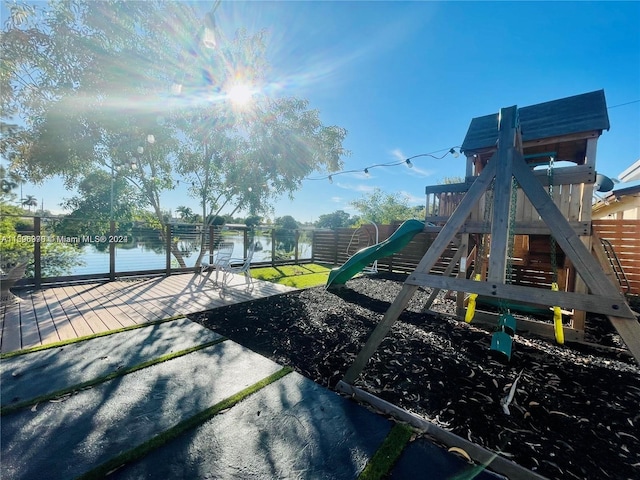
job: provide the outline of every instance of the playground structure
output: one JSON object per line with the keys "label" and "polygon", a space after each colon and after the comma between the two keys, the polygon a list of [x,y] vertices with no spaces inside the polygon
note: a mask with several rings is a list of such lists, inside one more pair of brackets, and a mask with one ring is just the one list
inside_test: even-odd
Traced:
{"label": "playground structure", "polygon": [[[640,325],[617,284],[610,260],[591,228],[591,209],[593,192],[596,181],[595,158],[597,141],[603,130],[609,128],[604,91],[589,93],[519,109],[515,106],[501,109],[498,114],[473,119],[462,147],[468,161],[465,183],[427,187],[427,214],[424,230],[438,234],[373,332],[337,387],[353,395],[356,389],[352,385],[419,287],[431,287],[433,291],[450,290],[458,292],[458,314],[463,317],[466,292],[495,299],[503,304],[522,302],[548,308],[550,319],[559,312],[573,310],[572,324],[559,326],[562,337],[579,342],[584,336],[585,311],[607,316],[635,358],[640,364]],[[558,338],[558,324],[529,321],[519,322],[518,329]],[[458,244],[458,251],[443,274],[432,274],[432,269],[451,242]],[[503,316],[485,313],[482,320],[490,318],[495,326]],[[570,161],[574,166],[555,168],[554,161]],[[512,324],[503,322],[503,330],[512,330]],[[472,236],[476,243],[469,254]],[[471,263],[477,271],[466,271]],[[540,165],[546,165],[544,170],[535,169]],[[556,282],[559,288],[550,288]]]}

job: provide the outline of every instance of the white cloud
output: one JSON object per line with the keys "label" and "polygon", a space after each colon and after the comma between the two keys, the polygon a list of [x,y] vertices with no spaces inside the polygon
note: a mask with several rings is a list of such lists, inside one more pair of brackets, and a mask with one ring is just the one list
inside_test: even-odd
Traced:
{"label": "white cloud", "polygon": [[343,183],[339,182],[335,184],[340,188],[354,192],[362,192],[366,193],[371,192],[376,188],[374,185],[356,184]]}

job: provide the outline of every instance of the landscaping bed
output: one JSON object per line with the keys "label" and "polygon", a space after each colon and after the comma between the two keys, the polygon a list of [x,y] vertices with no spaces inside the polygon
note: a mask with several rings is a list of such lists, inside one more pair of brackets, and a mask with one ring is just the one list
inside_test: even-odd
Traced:
{"label": "landscaping bed", "polygon": [[[491,332],[458,321],[447,315],[420,313],[429,293],[427,289],[419,289],[355,384],[388,401],[424,417],[464,438],[495,451],[523,466],[550,478],[594,478],[631,479],[640,477],[640,368],[627,354],[616,350],[605,352],[584,346],[579,349],[557,346],[546,340],[516,335],[511,362],[507,366],[490,356]],[[372,331],[402,287],[403,276],[380,275],[351,280],[343,290],[332,292],[318,287],[222,308],[192,316],[195,321],[330,388],[340,380]],[[603,339],[614,345],[621,343],[604,318],[589,318],[593,339]],[[440,295],[433,308],[442,312],[453,312],[454,303]],[[507,415],[501,403],[518,377],[515,392]]]}

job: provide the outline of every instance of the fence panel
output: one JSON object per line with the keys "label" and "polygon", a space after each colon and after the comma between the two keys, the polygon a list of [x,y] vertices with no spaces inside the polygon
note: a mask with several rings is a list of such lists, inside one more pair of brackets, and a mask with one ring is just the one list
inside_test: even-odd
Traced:
{"label": "fence panel", "polygon": [[601,219],[591,221],[595,232],[601,237],[609,241],[613,246],[614,250],[622,265],[631,287],[630,293],[640,296],[640,220],[620,220]]}

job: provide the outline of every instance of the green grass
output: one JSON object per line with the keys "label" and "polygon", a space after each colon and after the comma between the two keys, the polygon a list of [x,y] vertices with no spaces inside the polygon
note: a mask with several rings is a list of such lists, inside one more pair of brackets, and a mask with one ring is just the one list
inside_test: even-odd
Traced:
{"label": "green grass", "polygon": [[414,432],[412,428],[403,424],[395,424],[377,451],[369,461],[365,468],[359,476],[357,480],[376,480],[384,478],[390,471],[402,452]]}
{"label": "green grass", "polygon": [[253,278],[280,284],[297,288],[308,288],[326,284],[330,269],[316,264],[306,264],[302,265],[286,265],[275,267],[251,268],[251,274]]}

